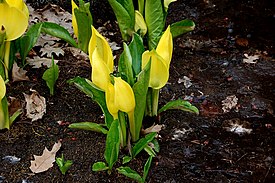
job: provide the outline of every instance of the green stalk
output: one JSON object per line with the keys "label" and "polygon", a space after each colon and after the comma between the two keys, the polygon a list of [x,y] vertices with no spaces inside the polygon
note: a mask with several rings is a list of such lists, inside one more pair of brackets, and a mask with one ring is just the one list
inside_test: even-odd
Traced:
{"label": "green stalk", "polygon": [[3,25],[2,25],[0,29],[0,74],[5,81],[5,68],[4,64],[5,48],[5,43],[6,31]]}
{"label": "green stalk", "polygon": [[127,143],[127,135],[126,126],[125,113],[120,111],[119,110],[118,115],[120,130],[120,135],[121,147],[124,147]]}
{"label": "green stalk", "polygon": [[131,135],[131,139],[134,143],[135,142],[139,139],[139,135],[140,129],[137,129],[137,127],[134,118],[135,120],[134,115],[134,110],[128,113],[129,123],[130,131]]}
{"label": "green stalk", "polygon": [[157,116],[158,110],[159,93],[159,89],[152,89],[152,116]]}
{"label": "green stalk", "polygon": [[11,42],[10,41],[6,41],[5,44],[5,52],[4,57],[5,71],[5,75],[7,80],[9,78],[8,74],[9,62],[10,62],[9,60],[10,56],[9,58],[10,54],[10,46]]}
{"label": "green stalk", "polygon": [[146,110],[145,114],[148,116],[152,116],[152,88],[148,88],[148,90],[146,98]]}
{"label": "green stalk", "polygon": [[144,0],[138,0],[138,8],[139,12],[143,15],[144,18]]}
{"label": "green stalk", "polygon": [[0,130],[3,129],[7,128],[8,129],[9,129],[11,124],[10,123],[8,109],[8,102],[6,96],[3,96],[5,97],[1,100],[0,105]]}

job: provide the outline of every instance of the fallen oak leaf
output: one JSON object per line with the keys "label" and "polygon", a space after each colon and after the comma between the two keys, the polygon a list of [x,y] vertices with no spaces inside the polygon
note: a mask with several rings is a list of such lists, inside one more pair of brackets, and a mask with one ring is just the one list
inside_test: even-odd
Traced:
{"label": "fallen oak leaf", "polygon": [[[27,57],[26,60],[28,64],[32,66],[32,68],[41,68],[42,66],[43,65],[48,67],[49,68],[51,67],[52,63],[52,59],[50,58],[41,58],[38,56],[36,56],[32,59],[31,59]],[[59,60],[54,60],[55,64],[57,64]]]}
{"label": "fallen oak leaf", "polygon": [[58,142],[54,144],[51,151],[49,151],[45,146],[45,148],[41,156],[34,155],[34,159],[35,160],[31,161],[31,166],[29,167],[33,173],[40,173],[46,171],[53,166],[53,164],[55,161],[56,152],[61,148],[61,143],[59,140]]}
{"label": "fallen oak leaf", "polygon": [[13,82],[18,81],[25,81],[23,80],[27,81],[29,80],[28,76],[26,76],[27,71],[26,71],[23,69],[19,67],[18,67],[17,63],[14,63],[12,69],[12,78]]}
{"label": "fallen oak leaf", "polygon": [[161,132],[161,130],[163,126],[164,125],[152,125],[151,127],[144,129],[141,130],[142,134],[148,134],[153,132],[157,132],[157,134],[160,130]]}

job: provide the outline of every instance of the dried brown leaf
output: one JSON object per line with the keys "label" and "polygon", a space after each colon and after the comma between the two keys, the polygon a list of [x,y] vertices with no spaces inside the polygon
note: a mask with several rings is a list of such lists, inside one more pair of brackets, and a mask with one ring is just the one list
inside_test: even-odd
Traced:
{"label": "dried brown leaf", "polygon": [[44,97],[40,96],[38,92],[34,90],[31,89],[30,91],[34,92],[30,95],[26,95],[28,94],[23,93],[26,101],[26,112],[27,110],[26,116],[34,121],[41,119],[46,112],[46,101]]}
{"label": "dried brown leaf", "polygon": [[[42,65],[49,67],[47,68],[51,67],[52,63],[52,59],[48,58],[41,58],[38,56],[36,56],[32,59],[27,57],[26,60],[29,65],[33,66],[33,68],[38,68],[42,67]],[[59,60],[56,60],[55,58],[54,63],[57,64]]]}
{"label": "dried brown leaf", "polygon": [[34,155],[34,159],[35,160],[31,161],[31,165],[30,168],[33,173],[38,173],[46,171],[53,166],[53,164],[55,161],[56,152],[60,149],[61,145],[61,143],[59,140],[58,142],[54,144],[51,151],[49,151],[45,146],[45,148],[42,155],[40,156]]}
{"label": "dried brown leaf", "polygon": [[142,133],[145,134],[152,133],[153,132],[157,132],[157,134],[160,130],[161,132],[161,130],[163,126],[164,125],[152,125],[151,127],[144,129],[142,129]]}
{"label": "dried brown leaf", "polygon": [[14,63],[12,69],[12,78],[13,82],[18,81],[20,81],[29,80],[28,76],[26,76],[27,71],[23,70],[22,68],[18,67],[16,63]]}

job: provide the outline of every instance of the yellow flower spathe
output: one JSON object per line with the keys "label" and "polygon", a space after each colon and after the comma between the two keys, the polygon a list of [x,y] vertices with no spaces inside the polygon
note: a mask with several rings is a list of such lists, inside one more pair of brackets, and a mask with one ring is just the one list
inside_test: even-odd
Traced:
{"label": "yellow flower spathe", "polygon": [[77,38],[78,36],[78,28],[76,19],[74,11],[76,9],[78,9],[78,7],[74,1],[75,0],[71,0],[72,10],[72,25],[74,32],[74,34]]}
{"label": "yellow flower spathe", "polygon": [[24,12],[20,10],[15,7],[12,7],[4,1],[3,3],[0,3],[0,28],[4,29],[6,32],[6,41],[11,41],[16,39],[22,35],[26,30],[28,25],[28,18]]}
{"label": "yellow flower spathe", "polygon": [[145,22],[144,18],[140,12],[136,10],[135,11],[135,27],[134,25],[135,32],[138,32],[139,29],[140,31],[141,36],[144,36],[147,32],[147,26]]}
{"label": "yellow flower spathe", "polygon": [[167,83],[169,76],[169,68],[163,58],[160,56],[158,54],[155,50],[150,51],[150,53],[148,50],[144,52],[142,56],[142,68],[144,68],[150,60],[151,58],[151,65],[150,74],[149,87],[156,89],[160,89],[161,88]]}
{"label": "yellow flower spathe", "polygon": [[173,46],[173,40],[172,35],[170,31],[170,26],[168,26],[166,30],[162,36],[161,37],[157,46],[156,51],[164,60],[169,70],[170,63],[172,58]]}
{"label": "yellow flower spathe", "polygon": [[6,2],[10,5],[8,6],[14,7],[21,11],[23,11],[24,14],[28,17],[29,17],[29,11],[27,6],[23,0],[6,0]]}

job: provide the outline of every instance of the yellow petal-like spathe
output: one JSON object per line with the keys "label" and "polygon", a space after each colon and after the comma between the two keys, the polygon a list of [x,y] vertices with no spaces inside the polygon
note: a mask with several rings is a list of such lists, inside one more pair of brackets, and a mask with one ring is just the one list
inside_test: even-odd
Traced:
{"label": "yellow petal-like spathe", "polygon": [[147,32],[147,26],[144,19],[142,15],[139,11],[135,10],[135,27],[134,25],[135,32],[138,32],[139,29],[140,31],[141,36],[144,36]]}
{"label": "yellow petal-like spathe", "polygon": [[114,82],[115,98],[115,104],[119,110],[124,112],[128,113],[134,110],[135,106],[135,99],[133,91],[130,85],[120,77],[114,77]]}
{"label": "yellow petal-like spathe", "polygon": [[148,50],[144,52],[142,56],[142,68],[144,68],[150,60],[151,58],[151,65],[150,74],[149,87],[153,88],[154,89],[159,89],[163,87],[167,82],[169,77],[169,66],[168,68],[163,58],[154,50],[153,50],[149,52]]}
{"label": "yellow petal-like spathe", "polygon": [[105,94],[106,102],[108,110],[112,116],[113,116],[115,120],[116,119],[118,118],[118,113],[119,109],[118,108],[115,104],[115,92],[114,85],[110,83],[109,83],[106,90]]}
{"label": "yellow petal-like spathe", "polygon": [[10,7],[7,3],[3,2],[5,3],[0,3],[0,27],[4,26],[6,33],[6,40],[9,41],[14,40],[21,36],[25,31],[27,29],[28,23],[28,17],[21,11],[14,7]]}
{"label": "yellow petal-like spathe", "polygon": [[172,2],[178,1],[176,0],[164,0],[164,8],[166,12],[167,12],[169,4]]}
{"label": "yellow petal-like spathe", "polygon": [[0,78],[0,103],[1,101],[4,97],[6,93],[6,86],[4,81],[1,75]]}
{"label": "yellow petal-like spathe", "polygon": [[172,35],[170,31],[170,27],[169,25],[164,33],[161,37],[157,46],[156,51],[164,60],[166,64],[167,67],[169,68],[172,57],[173,47],[173,42]]}
{"label": "yellow petal-like spathe", "polygon": [[93,53],[92,58],[93,62],[92,63],[92,82],[98,87],[104,91],[106,91],[107,87],[110,82],[110,73],[113,71],[110,71],[110,70],[106,64],[102,59],[101,55],[98,54],[100,54],[98,50],[98,48],[96,48]]}
{"label": "yellow petal-like spathe", "polygon": [[78,28],[76,19],[74,11],[76,9],[78,9],[78,7],[74,1],[75,0],[71,0],[72,10],[72,24],[74,32],[74,34],[77,38],[78,36]]}
{"label": "yellow petal-like spathe", "polygon": [[8,3],[10,7],[14,7],[21,11],[23,11],[24,14],[28,17],[29,17],[29,12],[27,6],[23,0],[6,0],[7,4]]}
{"label": "yellow petal-like spathe", "polygon": [[92,65],[93,60],[93,56],[92,56],[95,49],[96,48],[97,48],[98,54],[105,63],[106,65],[112,73],[114,65],[112,51],[108,43],[104,37],[92,26],[92,35],[89,44],[89,56],[91,64]]}

